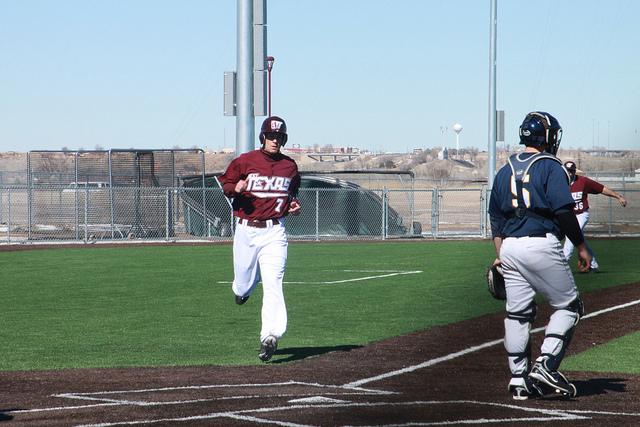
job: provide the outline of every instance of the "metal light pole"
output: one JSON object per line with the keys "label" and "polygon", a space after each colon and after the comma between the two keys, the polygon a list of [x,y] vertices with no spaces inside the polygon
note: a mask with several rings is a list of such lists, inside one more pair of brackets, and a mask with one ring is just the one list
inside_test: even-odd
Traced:
{"label": "metal light pole", "polygon": [[254,4],[253,0],[237,0],[237,61],[236,68],[237,72],[236,91],[236,155],[250,151],[255,149],[254,137],[255,133],[254,99],[254,59],[253,34],[254,30],[253,17]]}
{"label": "metal light pole", "polygon": [[271,73],[274,63],[275,60],[273,56],[267,56],[266,60],[267,60],[268,82],[268,115],[270,118],[271,114],[271,100],[272,96],[271,89]]}
{"label": "metal light pole", "polygon": [[497,0],[490,0],[490,47],[489,94],[489,114],[488,133],[488,189],[492,188],[496,170],[496,152],[497,122],[496,93],[496,79],[497,57]]}

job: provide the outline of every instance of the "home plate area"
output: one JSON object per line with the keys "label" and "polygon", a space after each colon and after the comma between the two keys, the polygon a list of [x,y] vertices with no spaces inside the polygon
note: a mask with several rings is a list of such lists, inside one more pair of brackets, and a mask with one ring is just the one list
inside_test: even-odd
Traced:
{"label": "home plate area", "polygon": [[55,419],[61,412],[85,426],[150,425],[179,423],[183,425],[237,425],[266,424],[288,426],[343,425],[427,425],[517,423],[579,420],[585,417],[562,411],[490,402],[467,400],[410,400],[401,393],[358,387],[288,381],[288,382],[257,384],[200,385],[149,389],[54,394],[55,398],[72,401],[77,404],[15,412],[16,421],[30,419],[28,415],[59,414],[48,419]]}
{"label": "home plate area", "polygon": [[[495,313],[359,346],[354,346],[289,363],[270,363],[252,366],[209,366],[0,372],[0,419],[10,425],[47,426],[57,425],[110,426],[140,425],[301,426],[496,425],[503,426],[640,426],[640,376],[636,374],[603,372],[571,372],[570,377],[579,392],[574,399],[537,399],[515,402],[506,388],[509,378],[501,335],[504,313]],[[584,298],[592,311],[581,320],[579,332],[572,343],[571,351],[578,353],[640,329],[640,283],[604,291]],[[541,320],[533,329],[532,346],[539,349],[544,333]],[[541,306],[540,319],[549,318],[549,307]]]}

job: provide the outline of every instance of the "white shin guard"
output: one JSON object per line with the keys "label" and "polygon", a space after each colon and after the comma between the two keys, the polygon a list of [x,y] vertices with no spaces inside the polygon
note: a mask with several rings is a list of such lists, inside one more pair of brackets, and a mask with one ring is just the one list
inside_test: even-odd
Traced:
{"label": "white shin guard", "polygon": [[505,348],[508,354],[509,367],[513,377],[518,377],[526,375],[528,373],[531,356],[530,336],[531,324],[530,322],[506,318],[504,322],[505,326]]}
{"label": "white shin guard", "polygon": [[541,349],[541,358],[546,358],[546,367],[551,370],[557,370],[564,356],[566,349],[570,343],[574,329],[578,322],[580,317],[578,313],[565,309],[561,309],[553,313],[547,326],[545,332],[545,337]]}

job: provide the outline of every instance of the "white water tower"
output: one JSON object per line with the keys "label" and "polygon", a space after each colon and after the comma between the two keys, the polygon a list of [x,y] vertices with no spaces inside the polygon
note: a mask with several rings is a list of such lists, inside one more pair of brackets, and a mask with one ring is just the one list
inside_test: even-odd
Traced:
{"label": "white water tower", "polygon": [[459,123],[455,123],[452,128],[456,134],[456,156],[459,157],[459,135],[461,132],[463,128],[463,126]]}

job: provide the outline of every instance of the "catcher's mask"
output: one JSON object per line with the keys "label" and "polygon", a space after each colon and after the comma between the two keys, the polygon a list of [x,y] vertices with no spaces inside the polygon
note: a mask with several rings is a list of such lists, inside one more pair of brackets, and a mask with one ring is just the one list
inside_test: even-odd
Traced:
{"label": "catcher's mask", "polygon": [[288,138],[287,131],[287,127],[285,121],[281,118],[277,116],[271,116],[266,118],[263,122],[261,126],[261,130],[259,136],[260,143],[263,144],[265,143],[265,138],[274,139],[278,141],[282,147],[286,144]]}

